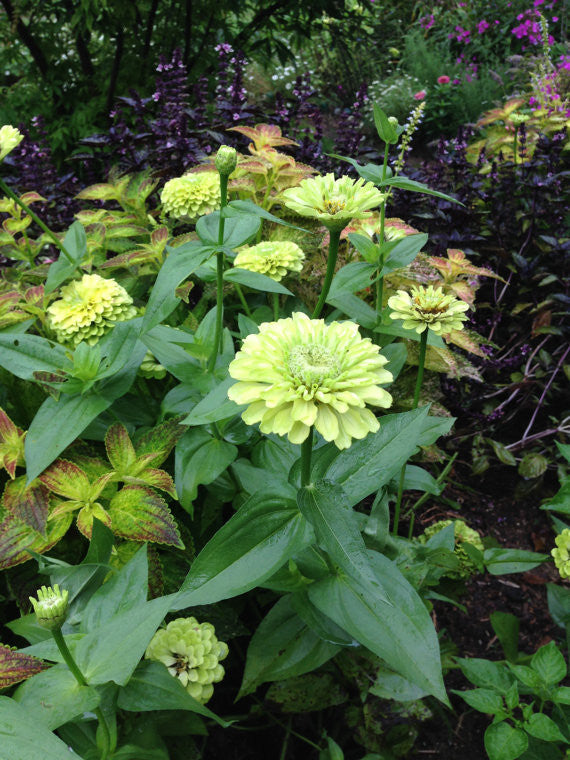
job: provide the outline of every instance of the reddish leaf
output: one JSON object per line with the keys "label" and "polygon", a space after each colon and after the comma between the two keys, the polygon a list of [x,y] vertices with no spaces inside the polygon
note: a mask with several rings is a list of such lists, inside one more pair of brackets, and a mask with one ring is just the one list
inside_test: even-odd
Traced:
{"label": "reddish leaf", "polygon": [[135,451],[127,430],[121,423],[116,423],[107,430],[105,437],[105,445],[108,458],[115,471],[120,474],[127,472],[136,459]]}
{"label": "reddish leaf", "polygon": [[22,476],[6,484],[2,499],[2,503],[6,510],[45,537],[46,525],[49,508],[49,491],[42,483],[36,480],[26,487],[26,477]]}
{"label": "reddish leaf", "polygon": [[157,248],[162,251],[168,239],[169,233],[168,227],[164,226],[160,226],[154,230],[151,234],[151,244]]}
{"label": "reddish leaf", "polygon": [[36,202],[45,202],[46,198],[33,191],[24,193],[20,196],[20,200],[27,205]]}
{"label": "reddish leaf", "polygon": [[41,536],[29,526],[8,512],[0,523],[0,569],[5,569],[22,563],[32,558],[26,549],[30,549],[40,554],[52,548],[63,536],[67,531],[71,523],[72,517],[68,515],[52,520],[48,520],[47,529],[47,539]]}
{"label": "reddish leaf", "polygon": [[32,656],[20,653],[0,643],[0,690],[20,682],[44,670],[47,666],[40,660]]}
{"label": "reddish leaf", "polygon": [[139,541],[149,541],[184,548],[176,523],[166,503],[162,498],[149,488],[137,485],[127,485],[115,495],[111,502],[109,509],[115,534],[127,539]]}
{"label": "reddish leaf", "polygon": [[176,489],[172,478],[166,471],[159,469],[147,468],[136,478],[126,478],[127,482],[136,483],[137,481],[142,484],[146,484],[164,491],[175,499],[177,498]]}
{"label": "reddish leaf", "polygon": [[88,477],[84,471],[77,465],[67,460],[62,459],[58,459],[38,477],[40,481],[52,491],[60,495],[73,500],[82,501],[88,501],[90,497],[91,485]]}
{"label": "reddish leaf", "polygon": [[4,411],[0,407],[0,466],[4,467],[12,479],[15,477],[15,469],[18,464],[24,465],[24,441],[25,433],[15,425]]}

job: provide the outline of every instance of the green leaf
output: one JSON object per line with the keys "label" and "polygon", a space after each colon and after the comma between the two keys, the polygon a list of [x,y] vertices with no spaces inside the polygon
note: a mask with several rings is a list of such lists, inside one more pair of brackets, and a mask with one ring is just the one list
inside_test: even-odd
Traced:
{"label": "green leaf", "polygon": [[427,242],[428,238],[427,234],[421,233],[407,236],[397,241],[396,245],[392,248],[387,257],[382,268],[382,277],[395,270],[406,266],[412,262]]}
{"label": "green leaf", "polygon": [[378,263],[379,251],[379,247],[366,235],[355,233],[349,233],[348,238],[350,242],[369,264],[373,264],[376,269]]}
{"label": "green leaf", "polygon": [[165,500],[150,488],[137,484],[124,486],[112,499],[108,508],[108,512],[112,520],[113,533],[129,540],[146,541],[173,546],[177,548],[184,548],[176,522]]}
{"label": "green leaf", "polygon": [[480,712],[493,715],[504,712],[504,705],[501,696],[494,691],[482,688],[472,690],[462,691],[453,690],[454,693],[458,695],[472,708]]}
{"label": "green leaf", "polygon": [[344,647],[357,645],[356,641],[333,621],[330,617],[324,614],[312,604],[305,590],[295,591],[291,598],[291,603],[294,610],[314,633],[326,642]]}
{"label": "green leaf", "polygon": [[209,424],[236,415],[242,411],[246,405],[239,405],[227,398],[227,391],[236,381],[229,376],[217,385],[199,402],[194,407],[188,416],[182,420],[182,424],[194,426],[198,425]]}
{"label": "green leaf", "polygon": [[34,710],[40,715],[42,723],[53,730],[75,718],[85,712],[92,711],[99,703],[99,696],[96,690],[90,686],[83,686],[79,684],[66,665],[58,664],[42,672],[30,679],[19,687],[14,694],[14,698],[23,708]]}
{"label": "green leaf", "polygon": [[250,271],[239,267],[228,269],[224,272],[224,280],[231,283],[236,282],[250,288],[264,292],[269,292],[287,295],[292,295],[291,291],[270,277],[257,272]]}
{"label": "green leaf", "polygon": [[511,671],[521,683],[533,690],[540,690],[544,685],[538,673],[530,667],[522,665],[514,665],[508,662],[508,666]]}
{"label": "green leaf", "polygon": [[45,669],[45,665],[41,661],[35,657],[21,653],[7,646],[0,644],[0,689],[4,689],[29,678]]}
{"label": "green leaf", "polygon": [[102,684],[112,681],[122,686],[127,683],[143,655],[150,640],[169,609],[172,601],[172,597],[161,597],[133,608],[117,612],[105,625],[104,636],[100,630],[91,631],[78,643],[75,654],[78,666],[90,684]]}
{"label": "green leaf", "polygon": [[80,265],[87,252],[87,240],[84,227],[79,221],[75,221],[68,230],[63,240],[63,244],[69,254],[70,254],[72,261],[62,252],[60,252],[58,259],[50,265],[45,286],[45,293],[48,294],[52,292],[69,277],[71,276]]}
{"label": "green leaf", "polygon": [[497,441],[487,438],[486,440],[492,447],[496,457],[504,464],[510,466],[517,466],[517,461],[513,454],[507,449],[505,445]]}
{"label": "green leaf", "polygon": [[385,365],[384,369],[390,372],[393,376],[394,380],[396,380],[407,361],[407,350],[405,344],[401,342],[395,342],[382,347],[381,354],[388,359],[388,363]]}
{"label": "green leaf", "polygon": [[197,495],[198,486],[212,483],[237,458],[238,450],[236,446],[225,441],[213,437],[206,431],[200,428],[193,428],[185,433],[181,438],[176,447],[175,470],[175,480],[179,501],[188,512],[193,513],[192,504]]}
{"label": "green leaf", "polygon": [[555,623],[562,628],[566,628],[570,623],[570,589],[564,587],[556,584],[549,583],[547,586],[547,595],[549,611]]}
{"label": "green leaf", "polygon": [[148,587],[148,571],[147,548],[144,544],[121,570],[113,575],[93,594],[83,613],[80,626],[81,631],[87,633],[101,627],[117,613],[129,610],[145,603],[147,599]]}
{"label": "green leaf", "polygon": [[562,686],[556,689],[553,695],[553,701],[566,705],[570,705],[570,687]]}
{"label": "green leaf", "polygon": [[525,730],[532,736],[543,741],[552,742],[563,742],[568,744],[569,742],[557,725],[550,717],[542,713],[534,713],[524,725]]}
{"label": "green leaf", "polygon": [[236,214],[243,215],[244,213],[248,215],[253,215],[280,225],[305,232],[308,232],[305,229],[292,224],[272,214],[249,200],[234,200],[227,205],[224,211],[224,215],[228,218]]}
{"label": "green leaf", "polygon": [[440,656],[437,636],[427,609],[417,593],[404,577],[393,562],[375,552],[369,551],[370,562],[378,583],[382,586],[390,605],[371,593],[369,584],[364,585],[345,575],[326,578],[310,585],[307,592],[313,604],[358,641],[387,662],[398,673],[430,694],[447,703],[446,693],[442,678]]}
{"label": "green leaf", "polygon": [[50,397],[45,400],[32,421],[25,440],[25,453],[27,465],[27,478],[29,483],[33,480],[58,457],[61,452],[80,435],[97,416],[128,391],[134,380],[146,350],[142,343],[138,343],[128,362],[118,374],[102,383],[97,390],[84,395],[68,396],[63,395],[57,400]]}
{"label": "green leaf", "polygon": [[293,500],[278,495],[253,494],[206,545],[194,562],[183,584],[176,600],[176,609],[203,604],[209,604],[244,593],[258,585],[275,573],[285,562],[312,542],[313,532]]}
{"label": "green leaf", "polygon": [[158,710],[181,710],[193,712],[212,719],[224,727],[231,725],[189,695],[180,682],[178,678],[172,676],[162,663],[150,661],[143,661],[138,666],[128,683],[118,692],[118,707],[133,712],[146,712]]}
{"label": "green leaf", "polygon": [[318,668],[337,653],[340,647],[324,641],[312,631],[293,609],[290,596],[285,596],[278,601],[262,621],[253,635],[248,648],[244,674],[238,697],[242,697],[254,691],[262,683],[281,680],[306,673]]}
{"label": "green leaf", "polygon": [[372,285],[374,281],[376,272],[376,267],[372,264],[365,262],[352,262],[339,269],[333,278],[327,300],[334,300],[345,293],[354,293]]}
{"label": "green leaf", "polygon": [[368,692],[382,699],[396,700],[402,702],[410,702],[418,700],[425,696],[427,692],[405,678],[384,665],[381,664],[375,668],[376,672],[376,678]]}
{"label": "green leaf", "polygon": [[[257,233],[261,224],[259,216],[243,213],[238,216],[227,218],[226,214],[222,245],[230,249],[235,249],[245,244],[253,238]],[[196,232],[204,245],[217,248],[219,244],[219,228],[220,212],[216,211],[199,218],[196,224]]]}
{"label": "green leaf", "polygon": [[430,473],[422,468],[415,465],[407,464],[405,469],[404,490],[417,490],[436,495],[440,494],[444,486],[440,485]]}
{"label": "green leaf", "polygon": [[541,647],[531,658],[531,666],[538,674],[544,683],[550,686],[556,684],[567,676],[567,669],[566,662],[564,657],[553,640],[547,644]]}
{"label": "green leaf", "polygon": [[[361,165],[355,160],[349,157],[339,155],[330,152],[329,156],[348,162],[355,168],[359,175],[361,177],[379,186],[383,183],[382,176],[383,174],[382,167],[371,163],[365,165]],[[387,172],[385,177],[389,177],[389,172]]]}
{"label": "green leaf", "polygon": [[484,737],[484,745],[490,760],[515,760],[521,756],[526,750],[528,746],[528,738],[524,731],[513,727],[509,724],[505,722],[492,724],[486,729]]}
{"label": "green leaf", "polygon": [[34,372],[41,372],[56,373],[69,363],[64,348],[39,336],[4,333],[0,333],[0,350],[2,357],[2,367],[23,380],[35,380]]}
{"label": "green leaf", "polygon": [[35,710],[23,707],[14,700],[4,696],[0,696],[0,745],[2,753],[7,760],[38,760],[38,748],[41,747],[41,760],[70,760],[70,754],[68,746],[47,729],[42,723]]}
{"label": "green leaf", "polygon": [[396,129],[390,122],[385,113],[377,103],[373,103],[373,112],[374,122],[380,139],[387,144],[395,144],[398,140],[398,134]]}
{"label": "green leaf", "polygon": [[486,689],[492,689],[502,694],[506,693],[514,681],[514,679],[505,665],[484,659],[474,658],[463,659],[457,657],[457,662],[466,678],[474,685]]}
{"label": "green leaf", "polygon": [[347,291],[342,292],[327,296],[327,302],[345,314],[354,321],[366,329],[374,329],[378,322],[378,316],[375,310],[367,303],[357,296],[352,294]]}
{"label": "green leaf", "polygon": [[514,615],[500,611],[496,611],[490,614],[490,621],[494,631],[500,642],[507,660],[514,663],[518,660],[519,619]]}
{"label": "green leaf", "polygon": [[546,560],[550,559],[549,555],[542,554],[530,551],[504,548],[491,548],[484,551],[484,560],[486,568],[491,575],[498,575],[521,572],[525,572],[536,567]]}
{"label": "green leaf", "polygon": [[356,520],[356,515],[348,505],[348,499],[342,487],[330,481],[320,480],[300,489],[297,495],[297,503],[302,514],[314,527],[318,543],[323,545],[334,562],[346,573],[356,580],[370,585],[378,599],[390,605],[381,584],[378,583],[371,567],[367,551]]}
{"label": "green leaf", "polygon": [[[340,484],[348,497],[348,505],[353,506],[386,484],[401,471],[403,466],[420,445],[426,445],[435,440],[429,426],[432,422],[428,417],[428,408],[424,406],[416,410],[403,413],[386,415],[381,418],[379,431],[355,442],[339,456],[335,444],[329,444],[318,449],[313,456],[312,476],[315,480],[324,479]],[[448,431],[454,421],[447,417],[444,424]],[[436,439],[444,425],[438,422]]]}
{"label": "green leaf", "polygon": [[175,293],[176,288],[196,270],[212,253],[211,246],[204,246],[197,241],[192,241],[176,248],[171,248],[167,246],[168,256],[161,268],[150,295],[143,321],[143,331],[147,332],[152,328],[157,325],[173,311],[180,302]]}
{"label": "green leaf", "polygon": [[463,205],[460,201],[446,194],[431,189],[425,184],[411,180],[406,177],[399,175],[401,176],[389,178],[376,184],[380,187],[384,187],[387,186],[412,192],[417,192],[438,197],[451,202]]}

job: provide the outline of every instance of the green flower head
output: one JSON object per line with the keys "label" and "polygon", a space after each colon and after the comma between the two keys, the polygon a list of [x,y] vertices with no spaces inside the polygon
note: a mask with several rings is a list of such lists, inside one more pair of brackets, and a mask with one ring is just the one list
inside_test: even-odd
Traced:
{"label": "green flower head", "polygon": [[94,345],[116,322],[127,320],[136,317],[136,309],[131,298],[125,289],[112,279],[106,279],[96,274],[86,275],[80,281],[74,281],[61,288],[61,298],[50,305],[47,310],[49,326],[53,329],[60,343],[76,346],[84,340],[90,345]]}
{"label": "green flower head", "polygon": [[330,173],[324,176],[319,176],[302,180],[298,187],[286,189],[282,194],[285,205],[299,215],[316,218],[326,227],[341,230],[348,225],[351,220],[367,218],[371,209],[377,207],[384,201],[385,197],[372,183],[360,178],[356,181],[347,176],[335,180],[334,175]]}
{"label": "green flower head", "polygon": [[260,325],[259,333],[246,336],[239,352],[229,366],[229,375],[239,381],[228,390],[229,398],[239,404],[250,404],[241,416],[247,424],[260,423],[261,432],[288,436],[291,443],[300,444],[307,438],[312,426],[328,441],[333,441],[339,449],[348,448],[353,438],[362,439],[370,432],[376,432],[381,425],[366,404],[387,408],[392,404],[392,396],[379,386],[392,380],[392,374],[383,368],[388,360],[379,353],[379,348],[368,339],[361,338],[357,324],[350,322],[334,322],[328,325],[321,319],[313,320],[302,313],[294,313],[292,317]]}
{"label": "green flower head", "polygon": [[0,128],[0,162],[16,147],[20,144],[24,137],[17,128],[9,125],[5,125]]}
{"label": "green flower head", "polygon": [[412,286],[411,294],[399,289],[396,294],[388,299],[388,306],[393,310],[389,317],[394,320],[402,320],[404,328],[421,333],[428,328],[440,335],[445,335],[454,330],[463,330],[463,323],[467,318],[464,312],[468,310],[468,304],[451,295],[446,295],[441,288],[435,288],[431,284],[427,288],[423,286]]}
{"label": "green flower head", "polygon": [[161,194],[161,199],[163,206],[163,211],[168,215],[176,218],[185,217],[193,219],[211,213],[221,206],[220,179],[217,172],[206,171],[187,174],[181,177],[170,180],[165,184]]}
{"label": "green flower head", "polygon": [[434,523],[427,528],[422,536],[419,537],[419,542],[424,543],[445,528],[453,523],[454,525],[455,548],[454,552],[459,562],[459,566],[457,571],[449,572],[446,574],[451,578],[465,579],[476,572],[476,567],[463,547],[462,543],[469,543],[480,551],[484,551],[484,545],[478,532],[470,527],[462,520],[457,519],[455,520],[448,519]]}
{"label": "green flower head", "polygon": [[556,566],[562,579],[570,578],[570,529],[564,529],[555,539],[556,548],[551,550],[551,554],[554,559],[555,566]]}
{"label": "green flower head", "polygon": [[240,249],[234,260],[234,267],[245,269],[266,275],[274,280],[279,281],[290,271],[300,272],[302,269],[305,256],[301,248],[296,244],[290,241],[268,241],[252,246],[245,246]]}
{"label": "green flower head", "polygon": [[228,654],[228,645],[216,639],[214,627],[209,623],[200,623],[193,617],[176,619],[168,623],[166,628],[158,630],[147,647],[145,658],[163,663],[168,669],[171,675],[178,678],[189,694],[200,703],[205,704],[213,694],[213,684],[222,680],[225,674],[223,666],[219,664]]}
{"label": "green flower head", "polygon": [[222,145],[218,150],[215,159],[215,165],[220,175],[228,177],[235,169],[237,165],[237,151],[233,147],[226,145]]}
{"label": "green flower head", "polygon": [[59,630],[65,621],[67,616],[68,600],[69,595],[67,590],[60,591],[58,584],[53,587],[42,586],[37,592],[37,599],[33,597],[28,597],[32,605],[39,625],[50,630]]}

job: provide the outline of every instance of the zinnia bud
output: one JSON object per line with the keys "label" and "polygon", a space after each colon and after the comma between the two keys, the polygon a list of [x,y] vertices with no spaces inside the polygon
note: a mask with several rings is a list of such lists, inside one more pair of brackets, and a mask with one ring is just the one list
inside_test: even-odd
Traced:
{"label": "zinnia bud", "polygon": [[555,539],[556,547],[551,552],[552,557],[562,579],[570,578],[570,555],[569,551],[570,547],[570,529],[564,529]]}
{"label": "zinnia bud", "polygon": [[37,600],[33,597],[28,597],[33,607],[39,625],[49,630],[59,630],[67,618],[68,598],[68,590],[61,591],[57,584],[52,587],[42,586],[37,592]]}
{"label": "zinnia bud", "polygon": [[16,127],[5,125],[0,130],[0,161],[16,147],[18,146],[23,139],[23,136]]}
{"label": "zinnia bud", "polygon": [[235,169],[237,164],[237,152],[233,147],[226,145],[221,145],[217,152],[215,160],[215,165],[220,175],[228,177]]}

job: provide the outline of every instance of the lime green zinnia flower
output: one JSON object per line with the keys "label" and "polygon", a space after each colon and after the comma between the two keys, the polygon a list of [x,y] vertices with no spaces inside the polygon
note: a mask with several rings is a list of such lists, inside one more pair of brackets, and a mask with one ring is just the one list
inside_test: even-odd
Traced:
{"label": "lime green zinnia flower", "polygon": [[24,137],[17,128],[9,125],[4,125],[0,130],[0,161],[4,159],[12,150],[20,144]]}
{"label": "lime green zinnia flower", "polygon": [[218,663],[228,655],[228,645],[216,639],[214,627],[209,623],[198,623],[194,617],[176,619],[168,623],[165,629],[158,630],[147,647],[145,658],[163,663],[168,669],[172,676],[177,677],[190,695],[202,704],[206,703],[213,694],[213,684],[222,680],[225,674],[224,668]]}
{"label": "lime green zinnia flower", "polygon": [[196,218],[210,213],[219,208],[221,203],[220,184],[220,179],[217,172],[206,171],[189,174],[167,181],[162,191],[161,198],[164,212],[170,216]]}
{"label": "lime green zinnia flower", "polygon": [[381,204],[385,197],[371,182],[366,182],[361,178],[355,181],[346,175],[336,181],[333,174],[329,173],[325,176],[319,176],[303,180],[298,187],[286,189],[282,194],[286,206],[300,215],[318,219],[325,226],[335,229],[343,229],[351,220],[367,218],[370,210]]}
{"label": "lime green zinnia flower", "polygon": [[239,352],[229,366],[229,375],[239,381],[228,390],[228,397],[238,404],[250,404],[241,417],[248,424],[260,423],[261,432],[288,436],[291,443],[300,444],[307,438],[312,425],[328,441],[333,441],[340,450],[349,447],[353,438],[360,439],[379,429],[379,422],[365,404],[388,408],[392,402],[390,394],[378,385],[392,381],[392,374],[383,368],[387,360],[370,340],[361,338],[356,324],[351,322],[325,324],[324,319],[313,320],[302,313],[294,313],[292,317],[260,325],[259,333],[246,336]]}
{"label": "lime green zinnia flower", "polygon": [[30,596],[29,599],[32,605],[39,625],[49,630],[60,630],[67,617],[68,599],[69,594],[67,590],[60,591],[59,587],[56,583],[53,588],[51,587],[42,586],[37,592],[37,599]]}
{"label": "lime green zinnia flower", "polygon": [[108,331],[116,322],[128,320],[136,316],[136,311],[132,299],[124,288],[112,279],[106,279],[96,274],[82,276],[81,281],[74,281],[61,288],[61,299],[54,302],[47,309],[49,326],[55,331],[58,341],[76,346],[82,341],[86,341],[89,345],[94,345],[104,333]]}
{"label": "lime green zinnia flower", "polygon": [[279,281],[290,271],[300,272],[303,266],[304,254],[301,248],[296,244],[290,241],[270,241],[251,246],[245,246],[240,249],[234,261],[234,266],[267,275],[274,280]]}
{"label": "lime green zinnia flower", "polygon": [[451,295],[446,295],[441,288],[435,288],[431,285],[426,288],[422,286],[412,286],[411,294],[399,289],[396,294],[388,299],[388,306],[394,310],[390,315],[391,319],[403,320],[404,329],[414,329],[417,333],[421,333],[427,328],[432,329],[436,334],[443,335],[450,333],[454,329],[459,330],[463,329],[463,323],[467,318],[464,312],[468,310],[468,304]]}
{"label": "lime green zinnia flower", "polygon": [[551,552],[552,557],[562,579],[570,578],[570,529],[564,529],[555,539],[556,547]]}

